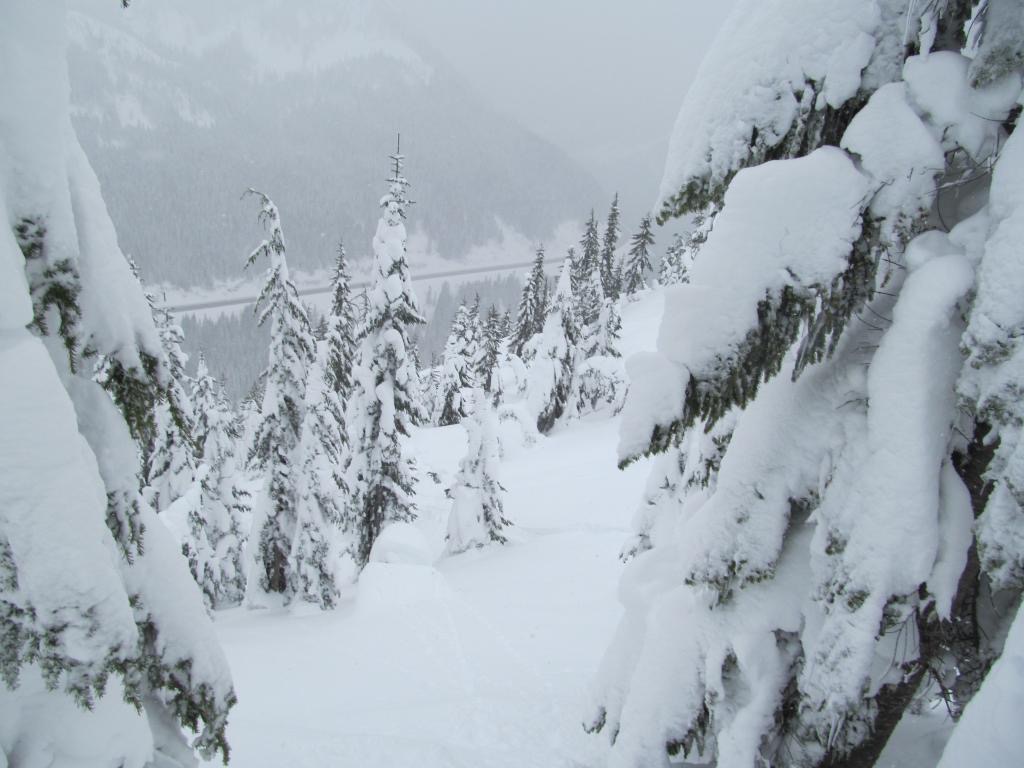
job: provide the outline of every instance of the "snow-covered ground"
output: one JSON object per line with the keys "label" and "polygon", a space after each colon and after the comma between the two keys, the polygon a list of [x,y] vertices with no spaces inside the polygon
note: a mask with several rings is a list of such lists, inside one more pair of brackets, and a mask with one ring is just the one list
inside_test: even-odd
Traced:
{"label": "snow-covered ground", "polygon": [[[529,447],[508,439],[502,467],[506,515],[514,522],[509,544],[443,558],[443,539],[450,503],[443,491],[452,482],[466,442],[461,426],[421,429],[411,437],[420,472],[418,528],[437,557],[434,565],[372,563],[337,610],[251,611],[240,609],[218,614],[216,625],[233,670],[239,700],[228,729],[233,764],[247,768],[433,767],[458,768],[589,765],[601,740],[586,738],[581,728],[590,683],[620,614],[617,587],[622,565],[618,557],[648,472],[642,462],[623,472],[615,468],[619,418],[594,417],[558,428]],[[653,346],[662,307],[659,293],[624,307],[623,351],[627,354]]]}

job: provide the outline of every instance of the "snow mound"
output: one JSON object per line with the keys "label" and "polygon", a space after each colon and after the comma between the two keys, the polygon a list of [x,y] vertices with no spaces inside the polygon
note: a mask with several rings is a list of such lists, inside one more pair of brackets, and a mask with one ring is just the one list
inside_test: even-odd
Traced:
{"label": "snow mound", "polygon": [[383,529],[374,544],[369,557],[370,563],[413,565],[411,566],[432,566],[434,559],[431,546],[418,528],[410,523],[395,522]]}

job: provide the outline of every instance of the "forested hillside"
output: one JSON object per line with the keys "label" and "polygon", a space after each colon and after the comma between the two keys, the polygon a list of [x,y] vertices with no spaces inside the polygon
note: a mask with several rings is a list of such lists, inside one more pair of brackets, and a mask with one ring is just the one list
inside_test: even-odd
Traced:
{"label": "forested hillside", "polygon": [[419,262],[429,253],[458,262],[475,246],[501,238],[501,224],[533,239],[544,239],[585,206],[603,203],[605,196],[591,176],[551,144],[522,128],[473,90],[386,5],[359,0],[303,2],[300,12],[286,2],[138,3],[121,12],[116,4],[78,1],[68,20],[73,115],[81,140],[98,172],[123,249],[135,258],[147,280],[187,286],[235,276],[251,237],[251,220],[238,198],[247,187],[271,188],[289,222],[289,246],[296,269],[328,268],[339,238],[353,244],[352,259],[366,263],[372,223],[358,213],[376,206],[381,175],[377,159],[393,149],[395,132],[402,132],[411,174],[415,176],[416,223],[410,230],[412,252]]}

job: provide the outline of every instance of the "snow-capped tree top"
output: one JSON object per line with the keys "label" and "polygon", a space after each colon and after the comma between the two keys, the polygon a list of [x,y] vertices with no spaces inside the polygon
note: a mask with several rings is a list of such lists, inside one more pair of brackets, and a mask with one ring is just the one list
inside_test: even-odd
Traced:
{"label": "snow-capped tree top", "polygon": [[602,244],[602,254],[604,258],[610,258],[613,254],[618,242],[621,230],[619,220],[620,216],[619,201],[619,196],[616,192],[612,202],[608,217]]}
{"label": "snow-capped tree top", "polygon": [[405,157],[400,152],[400,135],[395,155],[388,155],[394,164],[392,176],[388,180],[389,192],[380,199],[380,206],[385,209],[384,219],[389,227],[394,227],[402,223],[406,216],[406,208],[413,203],[407,198],[407,190],[410,185],[408,181],[401,173]]}
{"label": "snow-capped tree top", "polygon": [[249,188],[246,194],[256,196],[260,202],[261,208],[258,218],[261,224],[269,227],[269,237],[263,240],[259,246],[251,252],[246,262],[246,266],[252,266],[259,258],[266,257],[270,260],[271,269],[282,269],[281,275],[283,279],[288,280],[287,264],[284,257],[285,251],[285,245],[278,208],[267,195],[253,188]]}
{"label": "snow-capped tree top", "polygon": [[336,316],[343,316],[345,312],[351,312],[350,299],[350,285],[351,277],[349,273],[345,248],[343,242],[339,242],[334,270],[331,281],[332,289],[332,314]]}
{"label": "snow-capped tree top", "polygon": [[554,292],[551,299],[550,308],[551,313],[558,311],[564,312],[571,312],[573,304],[572,275],[572,260],[567,257],[564,261]]}
{"label": "snow-capped tree top", "polygon": [[594,210],[592,209],[584,230],[580,243],[581,249],[581,254],[580,258],[586,270],[590,270],[596,267],[598,258],[600,253],[601,244],[598,232],[598,225]]}
{"label": "snow-capped tree top", "polygon": [[[385,213],[379,220],[373,243],[373,250],[375,256],[373,282],[368,294],[369,305],[365,325],[367,329],[379,329],[393,318],[403,325],[415,324],[424,322],[412,284],[406,259],[406,231],[403,221],[405,203],[404,190],[408,183],[396,173],[391,180],[391,192],[381,200]],[[391,157],[396,158],[396,169],[400,166],[401,155]]]}
{"label": "snow-capped tree top", "polygon": [[[902,62],[905,19],[895,18],[895,11],[873,0],[796,0],[797,8],[791,0],[741,0],[720,30],[683,103],[673,131],[658,207],[660,219],[696,210],[712,201],[719,201],[729,179],[741,168],[763,161],[770,150],[778,157],[782,143],[806,131],[809,112],[838,108],[855,96],[862,85],[869,88],[896,79]],[[801,24],[782,23],[782,19],[801,18]]]}

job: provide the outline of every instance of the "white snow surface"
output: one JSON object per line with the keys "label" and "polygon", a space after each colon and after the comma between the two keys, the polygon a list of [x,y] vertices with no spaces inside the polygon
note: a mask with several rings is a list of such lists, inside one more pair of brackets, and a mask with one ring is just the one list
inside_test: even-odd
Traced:
{"label": "white snow surface", "polygon": [[[643,462],[622,472],[615,469],[618,420],[603,412],[557,428],[527,444],[514,423],[501,423],[501,475],[510,542],[445,558],[444,541],[452,502],[443,491],[452,484],[467,447],[464,427],[415,428],[404,449],[416,457],[420,476],[417,486],[418,519],[411,524],[384,529],[358,585],[329,613],[301,605],[288,611],[233,609],[217,614],[216,626],[230,662],[239,699],[228,726],[233,764],[250,768],[389,768],[414,765],[424,768],[542,768],[600,761],[601,743],[586,737],[581,727],[587,689],[621,611],[616,594],[622,566],[617,557],[648,470]],[[639,352],[654,339],[661,306],[660,295],[653,293],[624,309],[623,351]]]}

